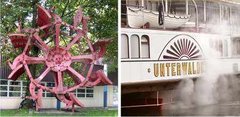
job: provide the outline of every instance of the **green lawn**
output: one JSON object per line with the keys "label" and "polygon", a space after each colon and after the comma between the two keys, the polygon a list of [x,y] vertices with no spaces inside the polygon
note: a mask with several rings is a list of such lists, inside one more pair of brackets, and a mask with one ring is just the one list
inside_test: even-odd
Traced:
{"label": "green lawn", "polygon": [[0,115],[1,116],[118,116],[118,110],[116,109],[111,109],[95,108],[85,108],[81,109],[77,109],[77,112],[71,113],[73,112],[59,111],[53,109],[49,110],[42,110],[39,112],[34,111],[30,111],[27,109],[21,109],[5,110],[1,110]]}

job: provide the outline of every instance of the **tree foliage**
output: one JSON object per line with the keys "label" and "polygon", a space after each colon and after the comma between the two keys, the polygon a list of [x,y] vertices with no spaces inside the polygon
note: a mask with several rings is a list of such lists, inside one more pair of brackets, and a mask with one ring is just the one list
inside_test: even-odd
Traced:
{"label": "tree foliage", "polygon": [[84,15],[90,18],[88,25],[91,36],[92,41],[95,42],[99,39],[108,38],[112,39],[111,43],[108,47],[107,52],[105,57],[105,61],[109,66],[109,71],[115,71],[117,67],[117,28],[117,0],[58,0],[40,0],[42,1],[36,0],[1,0],[0,9],[1,9],[0,14],[0,22],[1,20],[0,28],[1,50],[1,54],[8,57],[13,59],[17,55],[19,54],[19,50],[14,49],[10,43],[9,38],[8,40],[7,34],[12,33],[16,31],[18,25],[18,21],[21,20],[22,26],[25,27],[35,27],[36,15],[36,4],[40,4],[46,8],[50,8],[55,7],[54,12],[59,15],[66,23],[73,24],[73,17],[77,9],[81,6],[83,10]]}

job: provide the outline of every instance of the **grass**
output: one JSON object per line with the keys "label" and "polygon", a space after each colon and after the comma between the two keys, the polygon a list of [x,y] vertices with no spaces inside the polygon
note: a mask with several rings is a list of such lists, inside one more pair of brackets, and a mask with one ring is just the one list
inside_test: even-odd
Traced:
{"label": "grass", "polygon": [[77,109],[77,111],[73,113],[71,112],[62,111],[54,110],[55,109],[41,111],[39,112],[33,111],[26,109],[19,109],[5,110],[1,110],[0,112],[0,116],[118,116],[118,110],[116,109],[111,110],[107,109],[99,108],[84,108],[82,109]]}

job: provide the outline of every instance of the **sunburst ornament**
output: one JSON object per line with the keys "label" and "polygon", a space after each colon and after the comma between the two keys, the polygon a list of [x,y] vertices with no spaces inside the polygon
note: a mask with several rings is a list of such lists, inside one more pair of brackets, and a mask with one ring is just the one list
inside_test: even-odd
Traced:
{"label": "sunburst ornament", "polygon": [[182,35],[178,35],[171,39],[164,48],[159,58],[159,60],[167,60],[165,59],[172,60],[179,60],[194,59],[198,59],[202,58],[202,52],[201,48],[197,42],[194,38],[188,35],[180,34]]}

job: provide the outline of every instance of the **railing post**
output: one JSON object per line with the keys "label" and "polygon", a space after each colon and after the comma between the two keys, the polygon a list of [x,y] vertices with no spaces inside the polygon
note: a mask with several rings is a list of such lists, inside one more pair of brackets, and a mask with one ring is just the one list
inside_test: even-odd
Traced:
{"label": "railing post", "polygon": [[[108,90],[108,86],[106,85],[104,85],[104,89],[103,96],[104,100],[103,98],[104,106],[103,104],[104,108],[107,108],[108,106],[107,102],[108,100],[108,94],[107,96]],[[107,74],[107,70],[108,72],[107,68],[107,64],[104,64],[104,72],[106,76]]]}
{"label": "railing post", "polygon": [[207,18],[206,5],[206,0],[203,1],[204,9],[204,22],[206,25]]}
{"label": "railing post", "polygon": [[185,14],[188,15],[188,9],[189,11],[188,4],[188,0],[186,0],[186,6],[185,4],[186,9]]}
{"label": "railing post", "polygon": [[193,4],[194,4],[195,8],[196,15],[195,22],[196,31],[199,32],[199,28],[198,15],[198,8],[196,3],[195,0],[192,0]]}
{"label": "railing post", "polygon": [[165,0],[165,11],[167,14],[168,10],[168,0]]}
{"label": "railing post", "polygon": [[9,97],[9,90],[10,80],[8,80],[7,85],[7,97]]}
{"label": "railing post", "polygon": [[21,79],[20,84],[20,95],[22,98],[23,94],[23,81]]}

